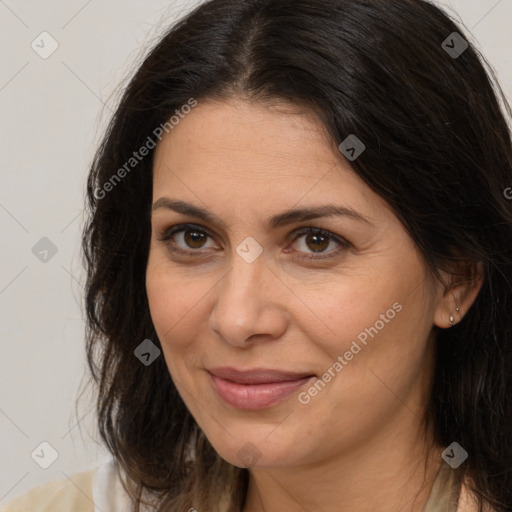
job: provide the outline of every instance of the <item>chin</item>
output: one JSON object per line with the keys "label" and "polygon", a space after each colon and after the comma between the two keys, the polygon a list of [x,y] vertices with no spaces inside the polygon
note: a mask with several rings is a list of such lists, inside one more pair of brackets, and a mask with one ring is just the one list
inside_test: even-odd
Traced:
{"label": "chin", "polygon": [[296,443],[292,442],[290,437],[284,428],[280,436],[275,436],[272,440],[267,436],[271,430],[266,425],[263,434],[261,428],[230,429],[229,434],[223,431],[222,437],[208,437],[209,441],[220,456],[229,463],[238,467],[264,467],[268,468],[292,465],[299,463]]}

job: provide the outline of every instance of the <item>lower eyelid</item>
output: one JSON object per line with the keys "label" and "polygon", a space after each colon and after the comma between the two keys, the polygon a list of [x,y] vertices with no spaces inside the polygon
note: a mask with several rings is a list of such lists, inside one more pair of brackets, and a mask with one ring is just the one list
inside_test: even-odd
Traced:
{"label": "lower eyelid", "polygon": [[188,231],[194,231],[206,235],[207,239],[213,240],[213,237],[208,233],[202,230],[191,228],[186,229],[178,229],[174,231],[169,232],[165,233],[158,239],[168,245],[176,245],[176,250],[178,251],[190,253],[191,252],[199,252],[204,249],[204,247],[196,248],[198,249],[190,248],[186,249],[177,245],[175,241],[175,237]]}
{"label": "lower eyelid", "polygon": [[[304,236],[311,234],[317,234],[325,237],[329,239],[329,241],[334,242],[341,248],[349,248],[351,244],[344,238],[329,231],[321,228],[306,228],[302,231],[296,233],[292,241],[293,244],[299,239]],[[329,250],[322,254],[331,253],[335,250]],[[314,252],[310,254],[315,254]]]}
{"label": "lower eyelid", "polygon": [[[331,249],[327,248],[323,251],[316,252],[312,251],[310,252],[307,250],[297,250],[296,252],[300,253],[311,254],[331,254],[338,250],[340,248],[341,244],[337,241],[333,239],[331,239],[330,238],[328,247],[330,246],[333,241],[335,245],[336,243],[336,247],[332,248]],[[306,235],[300,235],[300,236],[296,238],[293,242],[294,244],[298,242],[301,238],[305,236]],[[301,242],[303,243],[305,247],[305,241]]]}
{"label": "lower eyelid", "polygon": [[[324,229],[318,228],[299,228],[292,237],[291,245],[301,238],[310,234],[319,234],[325,236],[330,240],[338,244],[338,247],[325,252],[320,252],[290,251],[302,254],[309,254],[313,256],[304,256],[304,259],[316,259],[327,258],[330,256],[322,256],[333,254],[333,256],[350,246],[350,243],[344,239]],[[177,235],[189,231],[195,231],[206,235],[209,239],[214,240],[213,236],[203,229],[198,228],[193,226],[184,226],[163,230],[157,237],[158,240],[169,246],[173,245],[173,238]],[[169,249],[173,250],[171,251],[187,254],[199,253],[205,249],[203,247],[196,249],[191,248],[185,249],[176,245]]]}

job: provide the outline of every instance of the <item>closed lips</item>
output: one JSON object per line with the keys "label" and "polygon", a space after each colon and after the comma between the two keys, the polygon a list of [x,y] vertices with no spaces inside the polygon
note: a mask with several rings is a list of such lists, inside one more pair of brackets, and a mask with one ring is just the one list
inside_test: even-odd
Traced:
{"label": "closed lips", "polygon": [[242,371],[231,368],[214,368],[209,371],[213,387],[222,401],[227,405],[237,409],[254,410],[264,409],[276,405],[304,386],[314,376],[306,372],[299,373],[295,372],[264,369],[253,369]]}
{"label": "closed lips", "polygon": [[242,371],[231,368],[224,367],[222,368],[213,368],[207,371],[216,377],[240,384],[245,384],[249,385],[274,383],[290,381],[295,381],[314,376],[314,374],[307,372],[295,372],[276,370],[263,369],[259,368]]}

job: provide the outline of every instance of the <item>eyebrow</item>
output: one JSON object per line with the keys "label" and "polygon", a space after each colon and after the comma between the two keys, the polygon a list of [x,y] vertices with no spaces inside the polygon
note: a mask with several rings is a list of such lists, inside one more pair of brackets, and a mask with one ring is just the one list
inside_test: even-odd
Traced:
{"label": "eyebrow", "polygon": [[[342,216],[372,225],[369,219],[355,210],[345,207],[332,204],[328,204],[319,206],[291,209],[272,216],[267,219],[266,223],[269,229],[274,229],[298,222],[303,222],[323,217]],[[170,210],[186,215],[198,218],[210,224],[217,224],[225,230],[228,230],[228,225],[211,211],[182,201],[172,200],[166,197],[161,197],[152,205],[152,211],[164,208]]]}

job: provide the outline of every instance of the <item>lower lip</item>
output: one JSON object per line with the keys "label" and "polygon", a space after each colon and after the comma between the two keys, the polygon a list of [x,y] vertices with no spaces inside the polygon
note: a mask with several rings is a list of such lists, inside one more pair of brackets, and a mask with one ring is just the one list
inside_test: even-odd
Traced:
{"label": "lower lip", "polygon": [[291,381],[278,382],[258,384],[241,384],[230,381],[211,375],[213,386],[221,399],[229,405],[238,409],[253,410],[264,409],[276,404],[298,390],[313,378],[313,376]]}

